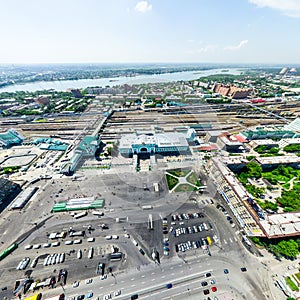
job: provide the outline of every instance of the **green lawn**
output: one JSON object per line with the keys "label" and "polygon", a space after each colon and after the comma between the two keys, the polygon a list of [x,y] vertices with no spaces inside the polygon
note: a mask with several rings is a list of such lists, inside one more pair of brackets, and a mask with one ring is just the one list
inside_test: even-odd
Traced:
{"label": "green lawn", "polygon": [[178,182],[179,182],[178,179],[177,179],[172,176],[168,174],[166,174],[166,178],[168,186],[168,189],[171,190],[175,187]]}
{"label": "green lawn", "polygon": [[179,187],[178,185],[174,191],[177,192],[181,192],[194,191],[198,190],[198,189],[188,184],[180,184]]}
{"label": "green lawn", "polygon": [[197,186],[198,187],[202,186],[201,185],[195,173],[193,171],[187,178],[186,180],[188,180],[186,181]]}
{"label": "green lawn", "polygon": [[177,177],[184,177],[192,170],[179,169],[177,170],[168,171],[168,173],[169,173]]}
{"label": "green lawn", "polygon": [[295,275],[300,282],[300,273],[296,273]]}
{"label": "green lawn", "polygon": [[292,291],[297,291],[299,290],[298,287],[290,277],[286,277],[286,284],[290,287]]}

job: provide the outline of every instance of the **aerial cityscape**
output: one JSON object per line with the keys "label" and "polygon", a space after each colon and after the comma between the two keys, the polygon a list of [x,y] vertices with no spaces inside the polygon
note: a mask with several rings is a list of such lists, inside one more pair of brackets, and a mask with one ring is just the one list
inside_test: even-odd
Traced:
{"label": "aerial cityscape", "polygon": [[120,299],[175,300],[179,299],[204,300],[300,300],[300,59],[299,55],[300,3],[295,0],[243,0],[237,1],[121,0],[29,1],[12,0],[1,4],[0,96],[0,299],[47,300],[97,300]]}

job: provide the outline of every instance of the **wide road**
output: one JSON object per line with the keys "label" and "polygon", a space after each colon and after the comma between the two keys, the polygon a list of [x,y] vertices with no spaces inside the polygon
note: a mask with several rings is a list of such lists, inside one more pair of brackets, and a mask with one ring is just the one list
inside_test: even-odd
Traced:
{"label": "wide road", "polygon": [[[140,295],[139,299],[178,299],[183,297],[193,299],[205,298],[203,290],[207,288],[211,289],[210,279],[214,279],[218,290],[215,294],[220,299],[272,299],[266,280],[264,278],[266,272],[258,260],[250,255],[242,255],[237,254],[233,251],[220,254],[218,249],[215,248],[212,252],[212,257],[201,254],[197,256],[187,257],[183,260],[177,257],[170,259],[164,259],[162,264],[158,265],[153,263],[136,269],[132,269],[122,273],[111,275],[106,279],[102,280],[98,277],[94,278],[93,283],[87,284],[81,280],[79,287],[75,288],[70,284],[64,287],[67,296],[75,296],[93,291],[94,296],[100,296],[100,300],[106,294],[113,293],[118,290],[122,291],[122,295],[116,298],[121,299],[129,299],[130,295],[136,293]],[[172,283],[174,288],[167,290],[166,288],[167,283]],[[248,272],[241,272],[240,268],[244,266],[248,267]],[[207,280],[208,286],[203,288],[200,283]],[[206,272],[211,272],[213,277],[205,278]],[[229,270],[229,274],[224,274],[225,267]],[[51,294],[55,294],[52,289]],[[198,298],[192,298],[197,295]]]}

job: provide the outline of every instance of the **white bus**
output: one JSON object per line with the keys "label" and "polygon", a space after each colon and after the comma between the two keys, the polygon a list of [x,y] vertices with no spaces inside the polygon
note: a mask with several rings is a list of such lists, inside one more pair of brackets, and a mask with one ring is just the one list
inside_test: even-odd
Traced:
{"label": "white bus", "polygon": [[83,217],[87,215],[88,214],[87,211],[86,211],[79,213],[75,215],[74,216],[75,219],[78,219]]}
{"label": "white bus", "polygon": [[91,247],[88,252],[88,258],[91,259],[93,258],[94,249],[95,248]]}

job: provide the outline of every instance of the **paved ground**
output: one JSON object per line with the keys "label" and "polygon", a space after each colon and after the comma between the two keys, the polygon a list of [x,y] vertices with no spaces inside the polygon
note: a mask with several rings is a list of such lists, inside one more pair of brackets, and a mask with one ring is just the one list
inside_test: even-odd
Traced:
{"label": "paved ground", "polygon": [[[25,255],[32,259],[37,256],[42,256],[37,266],[33,271],[32,276],[42,279],[54,274],[61,268],[69,269],[68,285],[64,288],[67,295],[85,293],[92,288],[99,296],[120,288],[125,296],[119,299],[124,299],[134,292],[141,293],[141,298],[160,299],[178,299],[184,297],[194,299],[199,295],[204,298],[203,289],[199,285],[199,278],[210,269],[217,281],[219,299],[249,299],[276,299],[280,299],[279,294],[272,298],[270,288],[274,289],[271,273],[261,263],[261,259],[251,255],[241,242],[241,232],[236,228],[232,228],[223,213],[215,208],[219,198],[212,183],[207,181],[208,192],[201,195],[194,193],[169,193],[166,188],[163,169],[147,174],[139,174],[126,171],[122,167],[107,171],[86,170],[81,181],[73,181],[69,178],[57,176],[48,181],[42,180],[35,184],[40,187],[38,193],[21,212],[6,212],[0,222],[2,248],[12,242],[16,237],[25,233],[30,229],[36,230],[25,240],[15,252],[0,263],[0,282],[7,285],[9,291],[0,293],[0,298],[11,291],[14,280],[24,276],[24,271],[15,271],[16,265]],[[176,213],[187,213],[197,211],[204,212],[205,221],[212,224],[214,233],[218,236],[219,242],[210,248],[212,257],[201,251],[187,251],[178,255],[173,251],[175,240],[170,237],[171,257],[164,257],[162,247],[162,218],[169,217],[168,230],[170,226],[170,215]],[[68,213],[56,214],[39,228],[40,222],[52,215],[50,212],[54,202],[80,196],[96,196],[105,199],[104,217],[98,218],[91,214],[79,220],[74,220]],[[96,229],[90,235],[97,239],[93,244],[95,255],[93,259],[87,259],[87,253],[90,245],[85,239],[81,245],[66,246],[62,242],[60,247],[34,250],[24,250],[25,244],[48,243],[47,233],[66,230],[71,226],[78,231],[84,229],[89,223]],[[95,276],[96,265],[100,261],[105,262],[112,267],[115,277],[111,277],[96,287],[83,284],[76,290],[69,286],[71,282]],[[43,268],[41,259],[48,254],[67,252],[65,264]],[[112,244],[126,254],[123,261],[109,264],[106,256]],[[157,249],[162,257],[160,266],[153,263],[150,258],[153,247]],[[147,226],[149,214],[153,217],[154,230],[149,233]],[[121,237],[115,241],[106,241],[104,237],[108,235],[117,234]],[[76,255],[78,248],[83,250],[84,258],[78,262]],[[153,182],[159,182],[161,187],[160,193],[154,193]],[[174,282],[174,289],[166,290],[163,286],[169,282]],[[102,231],[99,226],[104,223],[109,225],[109,231]],[[44,291],[46,293],[57,293],[63,289],[59,286],[56,290]],[[230,276],[225,276],[223,272],[224,267],[230,270]],[[143,210],[142,206],[151,204],[152,210]],[[249,272],[241,273],[240,267],[246,266]],[[125,231],[131,235],[131,240],[123,237]],[[139,243],[137,248],[132,242],[133,238]],[[185,221],[184,226],[198,221]],[[185,236],[178,239],[184,241],[191,237]],[[144,256],[139,251],[140,247],[146,252]],[[121,222],[116,224],[116,218],[120,218]],[[209,204],[212,197],[215,204]],[[144,183],[149,188],[144,191]],[[279,290],[275,287],[275,294]],[[203,237],[201,233],[197,237]]]}

